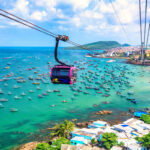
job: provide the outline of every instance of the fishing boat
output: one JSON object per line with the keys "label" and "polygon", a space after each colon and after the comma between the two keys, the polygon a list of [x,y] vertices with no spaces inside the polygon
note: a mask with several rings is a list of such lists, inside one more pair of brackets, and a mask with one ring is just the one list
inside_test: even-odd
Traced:
{"label": "fishing boat", "polygon": [[41,90],[41,88],[40,87],[36,87],[37,90]]}
{"label": "fishing boat", "polygon": [[72,100],[76,99],[74,98],[76,97],[71,97]]}
{"label": "fishing boat", "polygon": [[21,94],[21,96],[25,96],[26,95],[23,91]]}
{"label": "fishing boat", "polygon": [[20,88],[20,86],[16,85],[14,85],[13,88],[16,89]]}
{"label": "fishing boat", "polygon": [[6,67],[3,68],[5,69],[10,69],[10,66],[6,66]]}
{"label": "fishing boat", "polygon": [[50,93],[53,91],[48,89],[47,88],[47,92]]}
{"label": "fishing boat", "polygon": [[82,93],[87,94],[91,94],[89,92],[85,91]]}
{"label": "fishing boat", "polygon": [[22,98],[18,96],[14,96],[14,99],[20,99]]}
{"label": "fishing boat", "polygon": [[132,103],[137,104],[137,101],[135,100],[131,100]]}
{"label": "fishing boat", "polygon": [[102,92],[101,91],[97,91],[97,93],[102,94]]}
{"label": "fishing boat", "polygon": [[10,111],[13,112],[17,112],[19,110],[15,108],[11,108]]}
{"label": "fishing boat", "polygon": [[4,105],[0,103],[0,108],[4,108]]}
{"label": "fishing boat", "polygon": [[9,95],[13,94],[9,91],[8,94]]}
{"label": "fishing boat", "polygon": [[53,92],[61,92],[59,90],[55,89],[54,88]]}
{"label": "fishing boat", "polygon": [[43,96],[47,96],[49,94],[44,92],[42,94]]}
{"label": "fishing boat", "polygon": [[34,93],[34,91],[33,90],[29,90],[30,93]]}
{"label": "fishing boat", "polygon": [[57,105],[50,105],[50,107],[55,107]]}
{"label": "fishing boat", "polygon": [[32,100],[32,98],[30,97],[28,97],[28,100]]}
{"label": "fishing boat", "polygon": [[5,82],[4,86],[8,86],[7,82],[6,84]]}
{"label": "fishing boat", "polygon": [[1,90],[0,89],[0,94],[4,94],[5,93]]}
{"label": "fishing boat", "polygon": [[29,80],[33,80],[33,77],[31,76],[28,77]]}
{"label": "fishing boat", "polygon": [[8,102],[8,99],[2,98],[0,98],[0,102]]}
{"label": "fishing boat", "polygon": [[79,95],[77,94],[79,93],[74,93],[75,96]]}
{"label": "fishing boat", "polygon": [[35,85],[39,85],[41,83],[39,82],[34,82],[31,84]]}
{"label": "fishing boat", "polygon": [[42,95],[38,95],[38,98],[43,98],[43,96]]}
{"label": "fishing boat", "polygon": [[64,103],[67,103],[67,101],[65,100],[61,101]]}
{"label": "fishing boat", "polygon": [[135,94],[131,91],[126,94],[130,95],[134,95]]}

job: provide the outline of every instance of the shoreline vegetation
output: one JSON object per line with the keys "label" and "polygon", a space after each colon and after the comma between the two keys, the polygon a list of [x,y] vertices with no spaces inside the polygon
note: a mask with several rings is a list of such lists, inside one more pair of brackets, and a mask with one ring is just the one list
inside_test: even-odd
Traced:
{"label": "shoreline vegetation", "polygon": [[[71,140],[73,137],[73,132],[77,131],[81,129],[82,130],[89,129],[89,125],[93,124],[95,122],[94,120],[83,122],[77,123],[77,119],[72,119],[72,121],[70,121],[64,120],[64,122],[59,124],[56,124],[53,128],[49,128],[49,134],[50,136],[45,140],[28,142],[12,149],[13,150],[64,150],[63,147],[67,147],[68,146],[72,147],[77,145],[72,145]],[[119,139],[118,135],[120,134],[119,127],[117,128],[119,129],[113,128],[113,130],[119,131],[117,136],[117,132],[108,132],[110,129],[107,131],[103,132],[101,140],[95,139],[93,138],[89,144],[80,144],[88,147],[86,148],[91,148],[91,150],[99,150],[97,149],[102,148],[105,150],[105,148],[109,150],[110,149],[114,146],[118,147],[119,148],[124,147],[127,143],[125,144],[124,142],[120,142],[116,139]],[[147,124],[145,126],[149,126],[147,125],[150,124],[150,116],[149,114],[145,115],[143,115],[139,118],[135,117],[134,112],[135,114],[135,109],[129,108],[129,113],[125,113],[121,115],[131,115],[128,119],[127,121],[110,122],[106,122],[107,125],[104,127],[99,127],[99,129],[103,129],[103,130],[109,127],[111,128],[115,126],[119,126],[119,125],[123,124],[127,126],[133,126],[130,124],[137,122],[144,126],[143,122],[142,121]],[[134,139],[134,142],[137,141],[137,145],[136,146],[141,144],[145,149],[146,148],[150,145],[148,145],[143,141],[144,138],[147,142],[147,138],[148,138],[150,143],[150,132],[149,133],[145,132],[148,134],[142,133],[142,134],[138,131],[134,132],[135,133],[141,135],[139,136],[132,136],[130,140]],[[101,115],[111,115],[112,111],[106,110],[102,110],[104,111],[100,111],[96,112],[96,114]],[[101,119],[95,121],[100,122],[104,122],[105,124],[105,120]],[[96,130],[95,128],[91,128],[91,130]],[[145,130],[150,131],[150,128]],[[150,112],[148,111],[144,111],[148,113]],[[107,142],[107,138],[110,139]],[[113,138],[111,142],[110,138]],[[130,122],[131,122],[133,123],[129,123]],[[127,134],[126,132],[125,135]],[[64,149],[67,150],[69,149]]]}
{"label": "shoreline vegetation", "polygon": [[[24,144],[22,144],[11,149],[12,150],[46,150],[46,148],[44,149],[35,149],[38,144],[45,143],[51,143],[51,142],[56,140],[60,138],[61,137],[65,137],[67,140],[69,136],[69,140],[70,138],[69,133],[75,129],[75,130],[77,129],[88,128],[88,125],[92,124],[95,121],[102,121],[107,122],[108,125],[111,126],[118,124],[120,124],[127,119],[132,118],[134,117],[133,113],[135,112],[135,109],[131,108],[129,108],[128,112],[121,112],[119,115],[120,117],[113,119],[115,120],[103,119],[104,116],[109,116],[113,114],[113,112],[109,110],[105,110],[97,111],[94,113],[95,115],[99,116],[99,119],[97,119],[86,121],[80,122],[76,119],[73,119],[70,121],[65,120],[64,123],[57,124],[52,127],[49,127],[45,129],[41,129],[44,131],[42,132],[48,132],[49,136],[45,136],[44,138],[38,140],[38,139],[34,141],[28,142]],[[64,128],[62,129],[66,131],[64,132],[59,132],[57,131],[61,128]],[[122,120],[123,116],[125,118]],[[66,122],[66,126],[65,123],[65,121]],[[70,124],[71,127],[69,127]],[[68,124],[69,122],[69,125]],[[65,128],[64,126],[65,125]]]}

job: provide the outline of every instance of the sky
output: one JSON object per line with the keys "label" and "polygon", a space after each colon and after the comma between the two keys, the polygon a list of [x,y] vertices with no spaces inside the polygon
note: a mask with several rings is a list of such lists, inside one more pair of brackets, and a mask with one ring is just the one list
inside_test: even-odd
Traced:
{"label": "sky", "polygon": [[[111,5],[110,0],[0,0],[0,8],[5,10],[34,23],[56,34],[60,34],[69,36],[70,40],[82,44],[94,42],[99,41],[117,41],[122,44],[124,43],[128,43],[132,45],[140,45],[139,15],[139,11],[138,0],[113,0]],[[0,46],[55,46],[55,39],[39,32],[33,30],[17,23],[0,16]],[[141,0],[142,2],[142,22],[144,27],[144,14],[145,0]],[[150,21],[150,0],[148,0],[148,13],[147,20]],[[60,46],[68,46],[65,42],[60,42]],[[112,3],[115,8],[116,12],[116,15],[113,10]],[[119,22],[118,16],[122,25],[122,27]],[[126,32],[125,34],[124,29]],[[148,28],[148,22],[147,25]]]}

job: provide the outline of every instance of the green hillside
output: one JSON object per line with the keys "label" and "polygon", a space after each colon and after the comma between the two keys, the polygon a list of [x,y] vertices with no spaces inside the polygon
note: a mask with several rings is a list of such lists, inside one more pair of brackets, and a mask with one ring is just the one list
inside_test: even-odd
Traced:
{"label": "green hillside", "polygon": [[[112,48],[120,47],[121,45],[121,44],[115,41],[97,41],[99,42],[89,43],[82,46],[84,46],[90,49],[95,50],[104,50]],[[67,47],[63,48],[66,50],[70,50],[75,49],[73,50],[77,49],[81,49],[78,47]]]}

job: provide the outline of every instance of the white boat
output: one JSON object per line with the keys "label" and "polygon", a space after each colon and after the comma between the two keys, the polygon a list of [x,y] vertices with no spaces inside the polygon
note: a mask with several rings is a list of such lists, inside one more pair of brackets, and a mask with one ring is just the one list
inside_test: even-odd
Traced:
{"label": "white boat", "polygon": [[34,93],[34,91],[33,90],[29,90],[30,93]]}
{"label": "white boat", "polygon": [[35,88],[38,90],[41,90],[41,88],[39,87]]}
{"label": "white boat", "polygon": [[21,87],[17,85],[14,85],[13,88],[16,89]]}
{"label": "white boat", "polygon": [[20,99],[22,98],[18,96],[14,96],[14,99]]}
{"label": "white boat", "polygon": [[32,98],[30,97],[28,97],[28,100],[32,100]]}
{"label": "white boat", "polygon": [[0,98],[0,102],[8,102],[8,99],[2,98]]}
{"label": "white boat", "polygon": [[20,95],[25,96],[26,94],[24,92]]}
{"label": "white boat", "polygon": [[13,94],[9,91],[8,94],[9,95]]}
{"label": "white boat", "polygon": [[0,108],[4,108],[4,105],[0,103]]}
{"label": "white boat", "polygon": [[50,93],[53,91],[48,89],[47,92]]}
{"label": "white boat", "polygon": [[5,93],[1,90],[0,89],[0,94],[4,94]]}
{"label": "white boat", "polygon": [[115,60],[111,60],[107,61],[108,63],[117,61]]}
{"label": "white boat", "polygon": [[0,98],[0,102],[8,102],[8,99],[2,98]]}
{"label": "white boat", "polygon": [[11,108],[10,111],[13,112],[17,112],[19,110],[15,108]]}
{"label": "white boat", "polygon": [[8,86],[7,82],[6,84],[5,82],[4,86]]}

